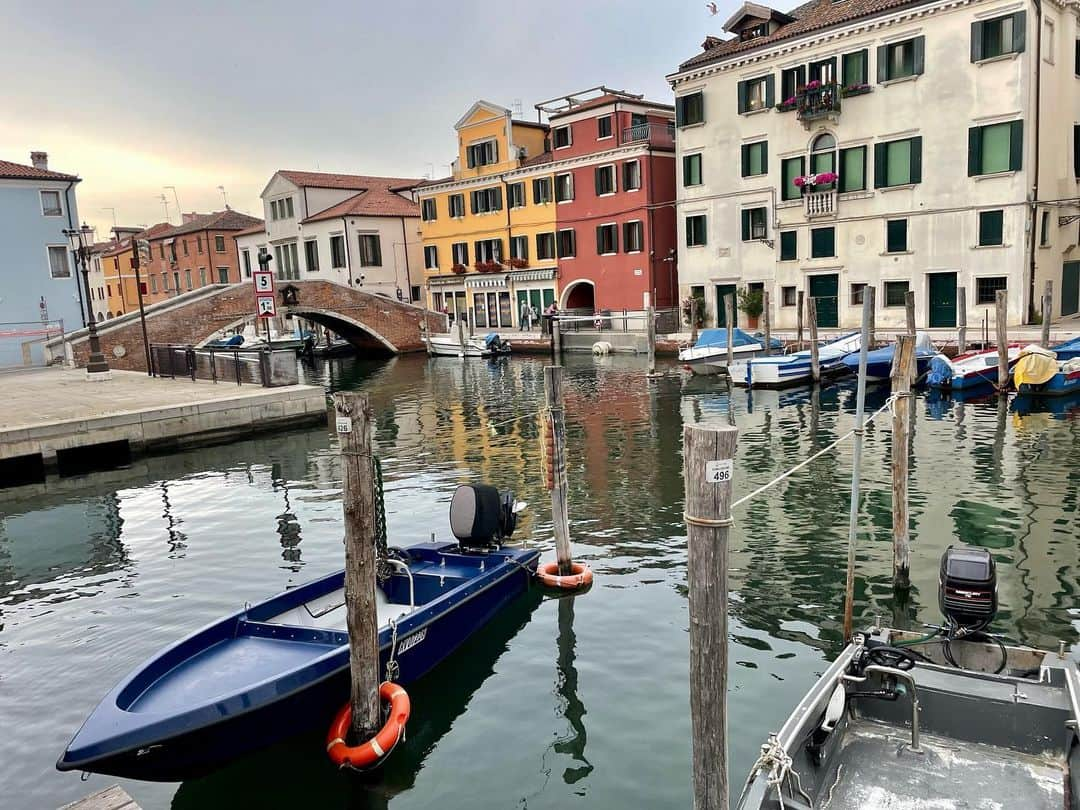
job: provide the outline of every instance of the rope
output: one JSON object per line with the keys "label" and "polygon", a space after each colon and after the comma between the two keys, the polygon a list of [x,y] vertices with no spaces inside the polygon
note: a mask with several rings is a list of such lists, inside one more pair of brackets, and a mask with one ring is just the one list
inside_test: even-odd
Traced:
{"label": "rope", "polygon": [[386,675],[385,680],[393,682],[396,682],[399,674],[399,666],[396,661],[397,629],[397,621],[392,618],[389,622],[392,632],[392,639],[390,652],[386,667]]}
{"label": "rope", "polygon": [[808,807],[813,809],[813,802],[809,795],[804,791],[799,774],[792,769],[793,759],[780,744],[776,734],[771,732],[766,743],[761,745],[761,753],[751,769],[751,774],[755,774],[764,770],[768,771],[767,783],[776,789],[778,803],[781,810],[786,807],[783,794],[783,783],[790,776],[794,777],[796,790],[805,800]]}
{"label": "rope", "polygon": [[373,455],[373,466],[374,512],[374,529],[377,553],[378,558],[388,557],[387,543],[388,539],[384,495],[382,468],[379,458]]}

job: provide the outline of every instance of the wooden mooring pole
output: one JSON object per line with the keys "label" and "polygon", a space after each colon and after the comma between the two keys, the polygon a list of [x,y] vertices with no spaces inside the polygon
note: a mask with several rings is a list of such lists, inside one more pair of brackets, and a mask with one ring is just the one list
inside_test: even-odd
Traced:
{"label": "wooden mooring pole", "polygon": [[1007,389],[1009,382],[1007,323],[1007,290],[997,290],[996,295],[996,302],[995,323],[998,354],[998,380],[997,385],[998,389],[1003,391]]}
{"label": "wooden mooring pole", "polygon": [[807,316],[809,328],[810,349],[811,357],[811,373],[812,381],[816,383],[820,381],[820,371],[818,337],[817,324],[816,299],[810,296],[806,301]]}
{"label": "wooden mooring pole", "polygon": [[552,345],[553,357],[557,363],[561,360],[562,345],[560,323],[557,317],[553,316],[551,319]]}
{"label": "wooden mooring pole", "polygon": [[655,374],[655,357],[656,331],[655,308],[650,304],[646,309],[648,352],[648,373],[650,376]]}
{"label": "wooden mooring pole", "polygon": [[460,356],[464,357],[466,353],[465,350],[466,342],[464,334],[464,324],[462,319],[462,315],[458,312],[457,317],[457,327],[460,351]]}
{"label": "wooden mooring pole", "polygon": [[967,348],[967,322],[966,288],[960,287],[958,291],[958,354],[962,354],[966,352]]}
{"label": "wooden mooring pole", "polygon": [[725,810],[728,806],[727,710],[727,664],[728,658],[727,613],[728,608],[727,553],[731,513],[732,476],[738,431],[733,427],[709,428],[688,424],[684,429],[685,520],[687,524],[690,658],[690,694],[692,729],[693,810]]}
{"label": "wooden mooring pole", "polygon": [[865,401],[869,334],[870,310],[873,302],[871,296],[864,296],[862,318],[862,329],[860,345],[857,388],[850,504],[843,630],[845,641],[852,637],[854,587],[855,550],[860,496],[861,461],[863,438],[864,408]]}
{"label": "wooden mooring pole", "polygon": [[550,448],[548,458],[551,489],[552,519],[559,573],[562,577],[571,573],[571,554],[567,498],[567,477],[565,451],[565,419],[562,390],[563,367],[559,366],[545,366],[544,373],[545,407],[548,424],[545,428],[548,432],[547,439]]}
{"label": "wooden mooring pole", "polygon": [[734,295],[730,293],[724,296],[724,306],[726,321],[726,339],[728,376],[730,376],[730,368],[734,361],[733,345],[734,335],[734,320],[735,314]]}
{"label": "wooden mooring pole", "polygon": [[339,437],[343,476],[342,496],[345,528],[345,590],[351,683],[352,732],[357,741],[371,739],[381,726],[379,692],[379,652],[377,640],[375,510],[370,427],[371,414],[367,395],[353,392],[338,392],[333,395],[335,414],[335,429]]}
{"label": "wooden mooring pole", "polygon": [[692,295],[690,298],[690,306],[691,344],[695,344],[698,339],[698,327],[697,323],[698,319],[698,301],[697,297]]}
{"label": "wooden mooring pole", "polygon": [[766,289],[763,293],[763,321],[765,341],[765,356],[771,355],[771,327],[770,304],[770,292]]}
{"label": "wooden mooring pole", "polygon": [[804,312],[804,291],[800,289],[797,293],[797,346],[799,351],[803,351],[803,334]]}
{"label": "wooden mooring pole", "polygon": [[915,295],[914,291],[908,290],[905,294],[906,334],[914,336],[916,332],[915,303]]}
{"label": "wooden mooring pole", "polygon": [[1042,302],[1041,346],[1045,348],[1049,348],[1050,342],[1050,327],[1053,308],[1053,284],[1052,280],[1047,280],[1045,286]]}
{"label": "wooden mooring pole", "polygon": [[909,570],[910,566],[908,494],[910,417],[911,407],[911,381],[915,364],[915,340],[909,335],[903,335],[898,338],[891,374],[892,393],[895,398],[893,406],[891,458],[892,488],[893,572],[893,589],[906,590],[910,585]]}

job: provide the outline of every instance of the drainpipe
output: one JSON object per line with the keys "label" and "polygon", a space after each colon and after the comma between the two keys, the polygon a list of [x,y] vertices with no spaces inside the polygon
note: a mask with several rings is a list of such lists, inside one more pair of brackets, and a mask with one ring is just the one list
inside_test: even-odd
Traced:
{"label": "drainpipe", "polygon": [[351,245],[348,233],[348,223],[346,217],[343,215],[342,222],[343,220],[344,235],[343,237],[346,244],[346,267],[348,274],[350,287],[352,287],[353,283],[351,260]]}
{"label": "drainpipe", "polygon": [[[405,260],[405,265],[409,298],[411,303],[411,277],[408,252],[408,244],[405,223],[405,217],[400,218],[401,225]],[[396,269],[395,271],[395,278],[396,276]]]}
{"label": "drainpipe", "polygon": [[[83,328],[87,328],[88,322],[86,311],[91,305],[89,301],[85,302],[85,310],[82,289],[82,284],[79,283],[79,270],[76,264],[74,272],[81,319]],[[70,181],[65,191],[65,203],[69,230],[73,230],[78,226],[72,221],[71,201],[70,192],[76,181]]]}
{"label": "drainpipe", "polygon": [[[1043,26],[1041,0],[1034,0],[1036,22],[1035,31],[1035,86],[1034,90],[1035,96],[1032,132],[1033,154],[1033,173],[1029,258],[1028,294],[1029,298],[1027,323],[1034,321],[1035,303],[1036,241],[1037,237],[1036,231],[1038,227],[1039,171],[1039,134],[1041,91],[1041,42]],[[1051,313],[1043,313],[1043,318],[1049,318]]]}
{"label": "drainpipe", "polygon": [[[648,177],[646,212],[649,220],[649,248],[648,252],[650,273],[647,282],[649,290],[654,290],[656,285],[655,272],[656,253],[654,212],[651,206],[654,201],[653,184],[654,167],[651,146],[648,146],[646,154]],[[654,296],[651,304],[655,307],[657,303]]]}

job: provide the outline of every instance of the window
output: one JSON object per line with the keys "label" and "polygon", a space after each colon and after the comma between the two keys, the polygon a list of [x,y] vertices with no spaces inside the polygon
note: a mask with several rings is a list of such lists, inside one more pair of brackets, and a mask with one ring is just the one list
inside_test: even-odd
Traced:
{"label": "window", "polygon": [[508,207],[513,209],[523,207],[526,205],[524,181],[508,184],[507,191]]}
{"label": "window", "polygon": [[244,276],[247,278],[251,278],[252,274],[251,258],[249,250],[246,249],[242,251],[241,255],[244,272]]}
{"label": "window", "polygon": [[1004,225],[1005,213],[1000,210],[997,211],[984,211],[978,212],[978,246],[985,247],[1004,244]]}
{"label": "window", "polygon": [[835,229],[832,227],[823,227],[821,228],[812,228],[810,232],[811,244],[811,258],[826,258],[835,256]]}
{"label": "window", "polygon": [[189,252],[188,243],[186,239],[185,238],[182,242],[184,256],[188,256]]}
{"label": "window", "polygon": [[836,140],[830,133],[823,133],[814,139],[811,146],[810,165],[810,173],[817,174],[836,171]]}
{"label": "window", "polygon": [[638,160],[627,161],[623,165],[623,185],[624,191],[638,190],[641,186],[640,163]]}
{"label": "window", "polygon": [[905,280],[901,281],[884,281],[884,307],[904,307],[909,285],[908,281]]}
{"label": "window", "polygon": [[857,283],[850,283],[850,304],[853,306],[862,305],[864,301],[864,296],[867,285],[864,283]]}
{"label": "window", "polygon": [[345,268],[346,264],[345,247],[345,237],[342,235],[330,235],[331,267],[335,269]]}
{"label": "window", "polygon": [[574,196],[573,181],[573,175],[569,173],[561,174],[555,176],[555,198],[556,202],[565,202],[573,200]]}
{"label": "window", "polygon": [[1075,43],[1074,73],[1078,76],[1080,76],[1080,38],[1078,38]]}
{"label": "window", "polygon": [[705,246],[706,242],[706,218],[704,214],[699,214],[685,217],[685,235],[687,247]]}
{"label": "window", "polygon": [[738,99],[738,112],[742,114],[764,109],[774,104],[774,77],[770,75],[763,77],[741,81],[737,85]]}
{"label": "window", "polygon": [[380,235],[376,234],[361,234],[358,236],[359,248],[359,261],[361,267],[376,266],[382,266]]}
{"label": "window", "polygon": [[863,146],[840,149],[839,192],[846,192],[862,191],[866,189],[866,154],[867,148]]}
{"label": "window", "polygon": [[159,244],[159,256],[160,260],[165,258],[164,251],[164,242],[160,243]]}
{"label": "window", "polygon": [[642,251],[643,247],[643,223],[638,220],[624,223],[623,230],[623,248],[626,253],[634,253]]}
{"label": "window", "polygon": [[533,194],[534,204],[542,204],[552,202],[551,180],[550,176],[533,179]]}
{"label": "window", "polygon": [[907,251],[908,219],[886,220],[886,253],[902,253]]}
{"label": "window", "polygon": [[311,239],[304,242],[305,263],[308,272],[317,272],[319,269],[319,258],[318,243],[316,239]]}
{"label": "window", "polygon": [[176,245],[174,241],[169,243],[170,260],[174,264],[177,260]]}
{"label": "window", "polygon": [[767,140],[750,144],[742,144],[741,149],[741,175],[745,177],[763,175],[768,173],[767,146]]}
{"label": "window", "polygon": [[452,244],[452,259],[454,265],[458,265],[467,266],[469,263],[468,248],[467,243],[462,242]]}
{"label": "window", "polygon": [[467,167],[472,168],[498,163],[498,152],[497,143],[494,139],[486,141],[468,146],[466,151]]}
{"label": "window", "polygon": [[676,124],[680,127],[703,123],[704,117],[703,92],[700,91],[676,98]]}
{"label": "window", "polygon": [[275,221],[279,219],[278,202],[277,200],[272,200],[270,204],[271,220]]}
{"label": "window", "polygon": [[683,155],[683,187],[694,186],[702,184],[702,156],[700,153]]}
{"label": "window", "polygon": [[596,195],[601,196],[615,193],[616,189],[615,182],[615,165],[598,166],[594,170],[594,178]]}
{"label": "window", "polygon": [[418,285],[413,285],[410,289],[410,302],[416,302],[420,301],[421,297],[421,287]]}
{"label": "window", "polygon": [[1049,246],[1050,242],[1049,233],[1050,211],[1042,211],[1040,221],[1040,239],[1039,244],[1044,247]]}
{"label": "window", "polygon": [[793,286],[784,286],[781,291],[782,295],[781,298],[782,306],[787,307],[796,306],[797,300],[797,289]]}
{"label": "window", "polygon": [[1025,11],[1020,11],[1013,14],[991,19],[971,22],[971,47],[970,58],[972,63],[1011,53],[1022,53],[1025,47]]}
{"label": "window", "polygon": [[510,257],[518,259],[526,260],[529,258],[528,243],[528,237],[524,235],[510,237]]}
{"label": "window", "polygon": [[207,282],[207,272],[206,268],[199,268],[199,286],[202,287],[206,286]]}
{"label": "window", "polygon": [[573,258],[576,254],[576,243],[575,232],[572,228],[558,231],[558,254],[559,258]]}
{"label": "window", "polygon": [[48,257],[50,272],[50,276],[55,279],[64,278],[71,278],[72,274],[71,270],[71,266],[68,259],[68,250],[66,246],[48,246]]}
{"label": "window", "polygon": [[598,134],[597,139],[612,138],[612,115],[607,115],[597,119]]}
{"label": "window", "polygon": [[226,249],[225,246],[225,237],[220,235],[215,236],[215,252],[224,253]]}
{"label": "window", "polygon": [[63,213],[61,203],[60,192],[51,190],[43,190],[39,192],[43,216],[62,216]]}
{"label": "window", "polygon": [[921,137],[912,138],[875,144],[875,173],[874,182],[875,188],[902,186],[921,182]]}
{"label": "window", "polygon": [[571,146],[572,142],[572,135],[570,126],[554,127],[552,134],[554,149],[561,149]]}
{"label": "window", "polygon": [[501,239],[489,239],[485,240],[477,240],[474,244],[474,259],[477,264],[484,262],[491,263],[491,262],[498,263],[502,261],[502,243]]}
{"label": "window", "polygon": [[856,87],[868,84],[868,50],[862,50],[842,55],[842,87]]}
{"label": "window", "polygon": [[538,233],[536,236],[536,255],[538,260],[553,260],[555,257],[555,233]]}
{"label": "window", "polygon": [[485,213],[498,211],[502,209],[502,189],[499,187],[490,188],[477,190],[470,193],[471,209],[473,214]]}
{"label": "window", "polygon": [[766,208],[762,207],[741,210],[741,237],[743,241],[763,240],[767,238],[766,217]]}
{"label": "window", "polygon": [[817,81],[823,84],[831,84],[836,82],[836,58],[831,58],[810,63],[808,73],[810,81]]}
{"label": "window", "polygon": [[791,103],[793,104],[798,93],[804,89],[806,83],[805,70],[804,66],[787,69],[781,72],[781,91],[782,103],[786,104]]}
{"label": "window", "polygon": [[150,275],[150,289],[152,294],[158,294],[158,277],[155,275]]}
{"label": "window", "polygon": [[921,36],[904,41],[880,46],[877,50],[878,64],[878,82],[880,83],[922,74],[924,70],[924,52],[925,38]]}
{"label": "window", "polygon": [[424,253],[425,269],[438,269],[437,246],[432,245],[428,245],[423,247]]}
{"label": "window", "polygon": [[780,232],[780,261],[793,261],[797,260],[797,231],[793,230]]}
{"label": "window", "polygon": [[618,252],[618,232],[617,225],[613,223],[599,225],[596,229],[597,247],[597,255],[610,255]]}
{"label": "window", "polygon": [[203,252],[203,240],[200,234],[197,238],[197,253],[202,254]]}
{"label": "window", "polygon": [[464,194],[458,194],[453,194],[448,197],[448,201],[449,217],[454,218],[465,217]]}
{"label": "window", "polygon": [[968,176],[974,176],[1021,170],[1022,165],[1023,141],[1023,121],[1018,121],[969,128],[968,149]]}
{"label": "window", "polygon": [[805,174],[805,158],[801,157],[782,159],[781,164],[782,181],[781,192],[781,200],[787,200],[798,199],[801,195],[801,189],[795,185],[795,179]]}
{"label": "window", "polygon": [[996,303],[996,295],[997,291],[1007,289],[1007,276],[976,278],[976,305],[992,305]]}
{"label": "window", "polygon": [[293,199],[290,195],[290,197],[285,198],[284,202],[286,210],[286,218],[293,218],[294,216]]}
{"label": "window", "polygon": [[188,268],[185,272],[185,281],[186,287],[189,291],[193,289],[192,275],[192,271]]}
{"label": "window", "polygon": [[180,275],[178,271],[174,271],[173,274],[174,287],[174,291],[178,293],[180,292]]}
{"label": "window", "polygon": [[218,283],[223,284],[229,284],[229,267],[217,267]]}
{"label": "window", "polygon": [[421,201],[421,215],[422,221],[434,221],[437,217],[437,210],[436,199],[432,198],[426,198]]}

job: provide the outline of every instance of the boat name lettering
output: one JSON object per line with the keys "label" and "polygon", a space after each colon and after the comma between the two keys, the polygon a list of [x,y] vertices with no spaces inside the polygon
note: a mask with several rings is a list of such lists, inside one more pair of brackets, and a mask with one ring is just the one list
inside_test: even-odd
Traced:
{"label": "boat name lettering", "polygon": [[424,628],[402,640],[398,648],[398,654],[404,653],[424,640],[426,636],[427,628]]}
{"label": "boat name lettering", "polygon": [[705,479],[707,483],[727,483],[732,480],[733,470],[733,459],[724,459],[707,461],[705,471]]}

